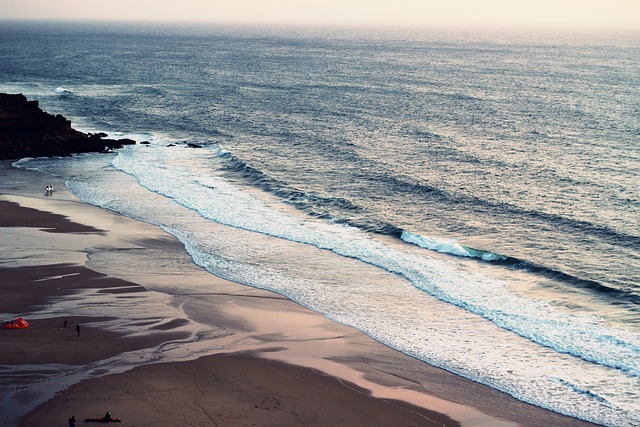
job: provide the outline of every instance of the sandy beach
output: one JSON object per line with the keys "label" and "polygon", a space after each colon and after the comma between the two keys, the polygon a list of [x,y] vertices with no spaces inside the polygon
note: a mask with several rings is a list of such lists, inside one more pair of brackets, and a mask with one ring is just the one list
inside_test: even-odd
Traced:
{"label": "sandy beach", "polygon": [[[108,410],[126,426],[460,426],[587,426],[591,424],[523,403],[505,394],[431,366],[382,345],[358,331],[329,320],[277,294],[240,285],[216,277],[194,264],[180,243],[161,229],[79,202],[59,183],[32,171],[12,169],[9,162],[0,162],[0,179],[12,176],[13,187],[0,187],[0,311],[3,323],[21,316],[31,324],[23,330],[2,330],[0,361],[0,412],[3,425],[42,426],[64,426],[72,415],[84,426],[84,419],[102,416]],[[154,289],[159,283],[172,285],[170,294]],[[181,283],[187,283],[198,292],[181,293]],[[50,197],[41,193],[46,184],[56,189]]]}

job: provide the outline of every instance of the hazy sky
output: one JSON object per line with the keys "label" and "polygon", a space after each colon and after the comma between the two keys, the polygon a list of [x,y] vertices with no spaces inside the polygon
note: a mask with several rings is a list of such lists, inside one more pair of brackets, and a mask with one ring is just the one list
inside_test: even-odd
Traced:
{"label": "hazy sky", "polygon": [[369,25],[471,26],[528,28],[533,27],[640,30],[640,0],[0,0],[0,18],[73,19],[139,20],[232,22],[243,23]]}

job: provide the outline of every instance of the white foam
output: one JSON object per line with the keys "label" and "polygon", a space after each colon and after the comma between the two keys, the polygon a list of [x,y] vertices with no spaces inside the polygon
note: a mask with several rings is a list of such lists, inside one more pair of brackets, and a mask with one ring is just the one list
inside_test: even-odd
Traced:
{"label": "white foam", "polygon": [[[276,291],[329,317],[362,330],[384,343],[428,362],[504,391],[528,402],[570,415],[610,425],[640,422],[638,363],[640,350],[638,334],[608,328],[589,316],[575,316],[558,308],[511,292],[507,283],[433,256],[416,246],[392,247],[355,228],[289,215],[281,208],[256,197],[225,180],[216,170],[215,160],[209,150],[194,150],[183,147],[135,146],[120,150],[114,161],[116,167],[137,178],[144,187],[132,187],[130,181],[120,182],[120,173],[100,165],[95,156],[80,156],[74,159],[22,161],[21,165],[49,169],[54,173],[76,175],[68,184],[69,189],[84,200],[161,226],[182,241],[196,262],[221,277]],[[309,266],[310,259],[324,257],[317,267]],[[150,197],[145,187],[166,197]]]}
{"label": "white foam", "polygon": [[72,90],[61,87],[58,87],[53,91],[57,94],[62,96],[66,96],[73,95],[73,91]]}
{"label": "white foam", "polygon": [[[640,375],[640,336],[620,330],[611,337],[611,330],[597,325],[597,319],[563,313],[547,304],[517,296],[510,291],[506,283],[470,272],[460,271],[427,255],[411,252],[403,253],[389,248],[357,229],[345,225],[299,219],[288,215],[278,208],[239,190],[221,177],[212,176],[209,169],[194,169],[194,164],[186,165],[199,157],[207,157],[209,153],[194,154],[186,150],[155,149],[151,150],[125,150],[113,161],[116,167],[137,177],[141,184],[155,192],[167,196],[204,217],[220,223],[330,250],[341,255],[355,258],[406,277],[417,287],[446,302],[454,304],[538,343],[562,352],[566,352],[593,362],[625,370],[633,375]],[[436,242],[449,252],[469,253],[462,246],[449,242]],[[405,239],[411,237],[423,244],[427,239],[417,240],[419,236],[406,234]]]}

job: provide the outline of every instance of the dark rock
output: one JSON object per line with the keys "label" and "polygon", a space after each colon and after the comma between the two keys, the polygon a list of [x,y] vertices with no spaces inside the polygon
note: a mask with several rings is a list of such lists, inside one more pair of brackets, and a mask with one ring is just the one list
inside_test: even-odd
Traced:
{"label": "dark rock", "polygon": [[103,133],[87,134],[77,131],[71,127],[71,122],[61,115],[52,115],[41,110],[37,101],[29,101],[21,94],[6,94],[0,93],[0,160],[15,159],[26,157],[59,156],[68,156],[75,153],[94,152],[105,152],[135,143],[129,139],[122,139],[118,140],[104,139],[107,135]]}
{"label": "dark rock", "polygon": [[187,143],[187,146],[191,148],[202,148],[202,146],[198,144],[192,143]]}
{"label": "dark rock", "polygon": [[148,145],[151,143],[148,141],[141,141],[140,144],[144,145]]}

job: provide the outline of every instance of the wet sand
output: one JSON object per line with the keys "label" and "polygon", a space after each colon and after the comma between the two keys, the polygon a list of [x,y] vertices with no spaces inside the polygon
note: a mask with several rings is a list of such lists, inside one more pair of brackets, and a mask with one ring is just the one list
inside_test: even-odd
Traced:
{"label": "wet sand", "polygon": [[[82,426],[84,419],[102,416],[107,410],[130,426],[258,425],[397,426],[405,425],[444,426],[586,426],[590,424],[520,402],[506,395],[421,362],[393,350],[348,327],[333,322],[279,295],[219,279],[193,264],[179,242],[157,228],[79,202],[62,190],[47,198],[28,188],[0,196],[0,311],[3,322],[22,316],[32,324],[25,330],[1,330],[3,350],[0,354],[0,374],[3,397],[0,403],[3,425],[43,426],[64,424],[73,414]],[[181,282],[198,291],[185,294],[180,291]],[[28,171],[7,171],[6,166],[2,173],[32,174]],[[75,324],[82,326],[79,337],[75,330]]]}

